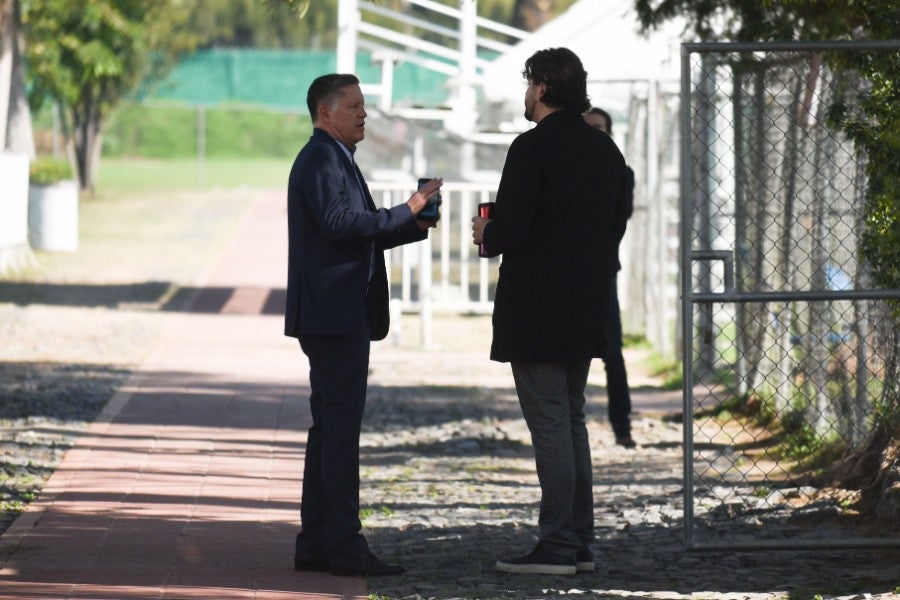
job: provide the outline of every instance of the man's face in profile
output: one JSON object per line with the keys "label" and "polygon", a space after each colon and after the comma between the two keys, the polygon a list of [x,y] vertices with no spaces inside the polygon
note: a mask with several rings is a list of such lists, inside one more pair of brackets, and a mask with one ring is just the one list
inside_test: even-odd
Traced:
{"label": "man's face in profile", "polygon": [[543,84],[536,84],[533,80],[529,78],[524,100],[525,109],[524,116],[529,121],[533,121],[536,105],[541,99],[544,89]]}

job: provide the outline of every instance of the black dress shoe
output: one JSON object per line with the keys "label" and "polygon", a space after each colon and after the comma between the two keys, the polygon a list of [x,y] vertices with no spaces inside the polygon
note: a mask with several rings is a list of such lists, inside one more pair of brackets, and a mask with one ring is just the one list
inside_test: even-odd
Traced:
{"label": "black dress shoe", "polygon": [[303,553],[295,553],[294,564],[296,571],[328,571],[330,567],[328,560],[318,555]]}
{"label": "black dress shoe", "polygon": [[405,573],[405,568],[399,565],[393,564],[389,564],[370,552],[357,558],[345,558],[339,561],[332,561],[330,564],[330,570],[332,574],[346,576],[369,576],[373,577],[399,575]]}
{"label": "black dress shoe", "polygon": [[624,436],[616,436],[616,444],[624,447],[628,449],[632,449],[636,448],[637,444],[631,437],[629,434]]}

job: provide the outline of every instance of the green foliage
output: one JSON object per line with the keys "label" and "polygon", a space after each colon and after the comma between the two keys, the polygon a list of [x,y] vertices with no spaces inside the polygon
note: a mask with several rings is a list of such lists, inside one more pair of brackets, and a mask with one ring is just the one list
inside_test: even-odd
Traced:
{"label": "green foliage", "polygon": [[207,155],[217,157],[227,157],[246,156],[248,149],[256,149],[259,155],[288,157],[293,158],[312,133],[312,126],[308,115],[295,115],[267,112],[251,112],[222,110],[209,112],[207,116]]}
{"label": "green foliage", "polygon": [[123,197],[130,193],[159,191],[164,190],[168,194],[186,190],[209,189],[227,189],[245,187],[280,189],[286,184],[288,174],[294,155],[289,157],[273,158],[248,157],[227,159],[215,158],[200,162],[195,158],[167,159],[128,159],[104,158],[99,167],[97,182],[98,194],[109,194],[115,197]]}
{"label": "green foliage", "polygon": [[181,53],[194,47],[195,37],[184,27],[188,16],[182,3],[175,0],[22,0],[22,21],[25,37],[29,84],[29,101],[34,109],[51,100],[61,107],[63,134],[74,143],[79,179],[82,187],[93,187],[94,162],[105,119],[110,110],[142,82],[157,80]]}
{"label": "green foliage", "polygon": [[[334,48],[337,37],[337,1],[283,0],[187,0],[186,4],[190,13],[190,28],[200,36],[202,48],[224,47],[287,48]],[[507,25],[513,24],[516,0],[479,0],[477,7],[478,15]],[[426,14],[431,21],[444,25],[452,24],[452,19],[444,22],[442,15],[407,3],[403,0],[372,0],[385,8],[418,16]],[[576,0],[555,0],[550,3],[549,13],[555,16],[571,6]],[[395,29],[396,22],[367,11],[365,19]],[[458,9],[459,0],[436,0],[441,4]]]}
{"label": "green foliage", "polygon": [[[862,237],[862,248],[872,270],[873,280],[876,285],[886,288],[900,288],[900,76],[900,51],[886,52],[868,52],[843,56],[829,57],[836,66],[855,70],[869,82],[869,89],[861,93],[854,89],[848,90],[846,98],[832,107],[829,113],[830,121],[845,131],[858,147],[864,149],[868,156],[866,168],[869,181],[865,214],[866,227]],[[900,323],[900,304],[892,304],[893,317]],[[895,17],[900,20],[900,8]]]}
{"label": "green foliage", "polygon": [[196,132],[197,118],[195,109],[184,107],[161,109],[149,109],[140,105],[129,103],[122,105],[110,122],[103,141],[103,157],[114,157],[177,158],[197,156]]}
{"label": "green foliage", "polygon": [[[205,124],[206,132],[206,156],[212,158],[263,157],[278,157],[291,160],[311,135],[312,127],[308,116],[260,110],[250,110],[224,107],[206,110]],[[104,138],[104,157],[192,158],[197,156],[197,109],[182,106],[150,107],[138,104],[125,104],[112,120]]]}
{"label": "green foliage", "polygon": [[87,108],[81,105],[90,101],[93,110],[103,113],[145,78],[156,74],[183,52],[194,47],[194,37],[184,26],[188,15],[180,3],[172,0],[114,1],[106,0],[22,0],[22,20],[25,33],[29,77],[32,85],[29,97],[34,109],[49,99],[60,102],[67,109]]}
{"label": "green foliage", "polygon": [[648,367],[650,375],[654,377],[658,377],[663,378],[662,389],[670,390],[681,389],[683,382],[683,370],[681,361],[674,361],[664,358],[657,353],[653,353],[648,359]]}
{"label": "green foliage", "polygon": [[323,45],[333,47],[336,40],[337,2],[314,2],[291,0],[187,0],[186,4],[189,14],[189,26],[200,38],[200,48],[222,47],[243,48],[308,48]]}
{"label": "green foliage", "polygon": [[39,157],[30,163],[30,183],[37,185],[50,185],[61,181],[73,179],[73,172],[70,164],[66,161],[49,157]]}
{"label": "green foliage", "polygon": [[846,443],[834,434],[824,436],[817,434],[810,425],[804,423],[798,430],[785,436],[777,451],[773,452],[773,455],[798,460],[796,469],[804,471],[817,471],[832,465],[844,455],[847,449]]}
{"label": "green foliage", "polygon": [[[900,76],[900,52],[883,50],[825,53],[822,58],[843,85],[843,95],[828,112],[829,124],[843,130],[865,156],[868,182],[864,212],[865,228],[862,234],[862,251],[871,269],[874,285],[887,289],[900,289]],[[642,27],[649,30],[676,16],[684,17],[693,29],[693,36],[702,41],[871,40],[900,40],[900,3],[881,0],[856,0],[849,2],[829,0],[724,0],[634,0]],[[892,419],[900,412],[900,401],[895,390],[889,390],[881,408],[876,414],[877,423]],[[896,326],[900,328],[900,301],[888,300]]]}
{"label": "green foliage", "polygon": [[[699,41],[809,41],[835,39],[847,36],[854,31],[871,28],[873,18],[892,22],[896,27],[896,8],[881,0],[859,0],[849,3],[830,0],[701,0],[636,0],[635,6],[643,31],[651,30],[676,17],[684,17],[690,25],[692,36]],[[875,39],[889,39],[890,36]]]}

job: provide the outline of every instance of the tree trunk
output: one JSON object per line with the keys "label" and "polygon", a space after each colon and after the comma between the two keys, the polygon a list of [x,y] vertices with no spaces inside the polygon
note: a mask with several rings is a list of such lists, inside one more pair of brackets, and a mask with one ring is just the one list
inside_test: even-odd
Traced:
{"label": "tree trunk", "polygon": [[[691,146],[695,153],[692,157],[694,188],[692,192],[692,230],[695,237],[692,249],[709,250],[713,248],[713,236],[711,220],[714,184],[714,143],[715,137],[714,124],[716,111],[715,100],[716,80],[715,65],[708,55],[703,55],[701,73],[694,99],[696,106],[695,131],[689,133],[699,142]],[[695,306],[696,340],[694,344],[697,354],[695,369],[696,379],[709,381],[715,372],[716,350],[716,335],[712,303],[704,302]],[[713,291],[711,261],[697,261],[696,266],[696,292],[709,293]],[[681,276],[690,278],[690,285],[695,286],[694,274],[686,273]]]}
{"label": "tree trunk", "polygon": [[534,31],[550,20],[550,12],[555,4],[555,0],[516,0],[514,9],[512,26],[529,32]]}
{"label": "tree trunk", "polygon": [[[794,265],[791,254],[796,242],[793,233],[796,219],[795,208],[795,200],[798,172],[798,159],[800,144],[800,128],[801,96],[805,90],[805,78],[797,77],[787,114],[789,120],[785,140],[784,160],[782,165],[783,193],[783,214],[781,224],[781,239],[778,245],[776,272],[778,285],[785,290],[794,289],[793,280]],[[794,386],[790,376],[793,369],[791,334],[793,327],[794,312],[789,302],[776,303],[776,342],[774,347],[776,351],[777,376],[776,397],[780,403],[787,405],[793,396]]]}
{"label": "tree trunk", "polygon": [[0,0],[0,151],[6,150],[7,128],[11,91],[15,41],[13,0]]}
{"label": "tree trunk", "polygon": [[[763,271],[764,249],[762,238],[764,234],[762,217],[765,209],[766,198],[765,79],[767,66],[761,64],[752,66],[753,95],[747,99],[750,105],[744,158],[747,162],[745,173],[746,190],[743,206],[735,209],[741,214],[735,218],[744,226],[736,231],[737,254],[736,261],[740,275],[739,284],[742,291],[753,292],[763,291],[765,284]],[[747,379],[751,390],[760,391],[766,382],[762,380],[759,367],[763,358],[763,340],[768,314],[767,305],[760,303],[743,303],[738,309],[742,314],[739,320],[740,328],[738,335],[743,338],[739,346],[744,353],[747,369]]]}
{"label": "tree trunk", "polygon": [[[747,165],[749,150],[746,145],[747,127],[744,111],[744,87],[748,80],[747,74],[743,68],[733,68],[732,73],[733,79],[731,103],[734,137],[735,162],[734,167],[734,217],[735,235],[734,258],[735,280],[740,292],[745,271],[741,248],[737,243],[740,233],[746,229],[745,200],[745,192],[747,188]],[[742,305],[736,305],[734,318],[736,329],[734,343],[736,352],[735,369],[738,377],[737,392],[741,397],[746,397],[749,391],[749,368],[746,350],[747,337],[740,333],[744,331],[747,312]]]}
{"label": "tree trunk", "polygon": [[[831,186],[835,175],[833,159],[837,150],[836,133],[828,129],[822,121],[815,124],[816,140],[814,155],[814,186],[812,202],[811,269],[810,283],[813,290],[827,290],[826,271],[830,254],[828,233],[829,225],[826,221],[829,203],[832,199]],[[807,346],[808,368],[810,387],[810,409],[815,413],[807,416],[807,420],[818,434],[822,434],[833,427],[835,418],[827,390],[829,353],[828,342],[832,318],[829,302],[820,300],[810,302],[810,319]],[[819,100],[818,114],[824,114],[828,100],[823,92]],[[823,80],[823,89],[827,86],[828,82]]]}
{"label": "tree trunk", "polygon": [[80,188],[93,193],[102,137],[102,115],[97,97],[101,94],[95,93],[93,85],[87,85],[83,91],[79,105],[71,108],[71,143],[75,158],[76,168]]}
{"label": "tree trunk", "polygon": [[[871,410],[871,401],[869,395],[870,359],[873,330],[878,327],[873,322],[873,302],[866,299],[853,302],[854,309],[853,332],[856,341],[855,356],[855,391],[853,407],[851,435],[854,446],[863,441],[869,430],[867,418]],[[864,210],[866,191],[868,184],[866,169],[868,155],[860,149],[857,155],[856,200],[858,218],[857,231],[864,232]],[[872,281],[868,262],[862,259],[864,254],[861,248],[862,236],[857,237],[857,256],[861,258],[857,268],[856,285],[857,289],[871,289]]]}
{"label": "tree trunk", "polygon": [[34,159],[36,154],[30,109],[28,103],[25,84],[25,67],[24,62],[25,42],[21,24],[19,4],[18,0],[12,0],[12,12],[11,16],[12,30],[12,69],[10,81],[8,116],[6,127],[6,148],[13,152],[27,155],[30,159]]}

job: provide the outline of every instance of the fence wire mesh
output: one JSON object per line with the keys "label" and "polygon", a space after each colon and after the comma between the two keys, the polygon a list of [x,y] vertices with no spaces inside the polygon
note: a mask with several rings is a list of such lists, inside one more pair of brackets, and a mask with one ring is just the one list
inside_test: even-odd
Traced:
{"label": "fence wire mesh", "polygon": [[869,460],[867,474],[850,467],[876,434],[876,416],[897,408],[898,338],[896,315],[897,290],[875,289],[862,251],[867,187],[867,157],[829,117],[837,105],[853,108],[870,83],[850,69],[833,70],[829,56],[837,52],[900,52],[900,42],[872,47],[845,45],[686,45],[683,54],[682,106],[683,146],[682,250],[685,388],[685,446],[685,537],[689,547],[900,546],[897,513],[879,505],[882,490],[863,479],[879,469],[877,457]]}

